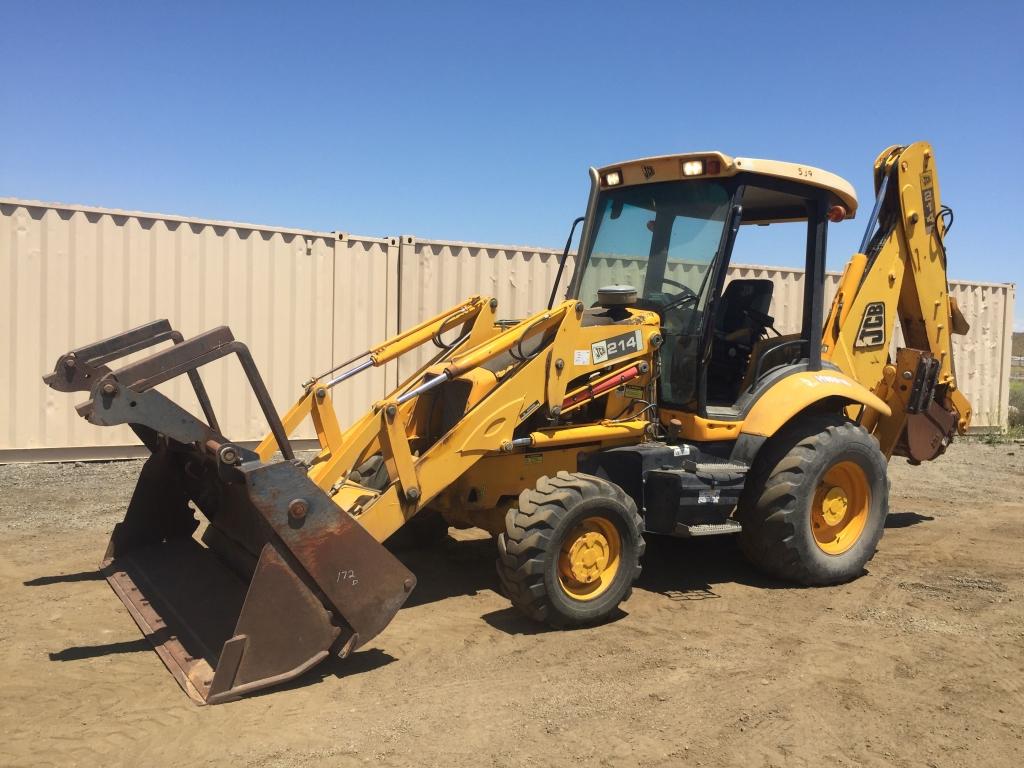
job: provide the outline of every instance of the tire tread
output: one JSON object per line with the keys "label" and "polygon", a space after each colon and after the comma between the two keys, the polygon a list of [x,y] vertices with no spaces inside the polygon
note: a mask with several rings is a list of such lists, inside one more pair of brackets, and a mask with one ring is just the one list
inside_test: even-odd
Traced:
{"label": "tire tread", "polygon": [[[531,619],[558,627],[572,626],[576,622],[558,612],[548,596],[544,576],[545,558],[551,548],[557,544],[553,539],[557,523],[580,502],[601,497],[610,497],[626,508],[636,529],[642,531],[643,525],[634,503],[619,486],[594,476],[560,471],[554,476],[545,476],[539,479],[534,488],[526,489],[519,494],[518,505],[507,512],[505,532],[499,535],[497,570],[500,581],[512,604]],[[634,567],[620,602],[630,597],[633,584],[641,572],[640,559],[646,550],[643,536],[639,534]]]}
{"label": "tire tread", "polygon": [[[807,493],[813,494],[814,489],[808,487],[814,462],[821,456],[839,450],[847,443],[855,442],[877,448],[877,444],[863,427],[836,414],[819,413],[809,415],[765,446],[750,475],[737,513],[743,527],[740,537],[741,548],[748,560],[761,571],[771,576],[806,585],[819,585],[839,583],[857,577],[855,573],[839,580],[817,567],[813,558],[807,557],[797,533],[797,526],[805,524],[803,506]],[[879,524],[876,531],[866,532],[873,537],[865,564],[873,557],[885,526]],[[888,492],[883,499],[883,521],[888,502]]]}

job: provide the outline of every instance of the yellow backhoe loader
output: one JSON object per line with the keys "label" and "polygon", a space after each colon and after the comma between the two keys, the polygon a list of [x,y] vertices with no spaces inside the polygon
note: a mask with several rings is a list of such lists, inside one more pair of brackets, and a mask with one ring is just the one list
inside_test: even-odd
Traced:
{"label": "yellow backhoe loader", "polygon": [[[89,392],[78,413],[95,425],[129,424],[150,451],[124,520],[115,527],[102,565],[105,576],[184,690],[198,702],[219,703],[294,678],[332,653],[344,657],[382,631],[412,591],[417,579],[382,544],[404,526],[477,526],[497,536],[499,580],[512,603],[533,619],[561,628],[601,622],[627,597],[639,573],[647,533],[679,536],[738,535],[743,551],[764,573],[800,584],[828,586],[858,577],[875,552],[888,510],[887,460],[893,454],[918,462],[935,459],[970,422],[971,408],[957,387],[950,338],[967,327],[947,289],[945,236],[952,215],[940,202],[934,155],[928,144],[886,148],[873,165],[876,197],[860,250],[849,260],[828,313],[823,305],[827,226],[854,217],[858,203],[852,186],[832,173],[807,166],[706,152],[645,158],[590,171],[592,187],[567,297],[522,320],[501,320],[496,300],[477,295],[308,381],[293,408],[278,416],[249,352],[224,326],[186,340],[164,319],[62,355],[45,381],[56,390]],[[781,336],[773,327],[771,281],[725,278],[734,243],[747,225],[770,223],[806,227],[806,274],[801,329]],[[205,363],[235,354],[271,427],[254,451],[223,436],[198,371]],[[433,342],[431,360],[349,426],[338,424],[331,398],[337,384]],[[184,373],[191,381],[204,417],[187,412],[154,387]],[[296,458],[288,437],[308,417],[316,427],[320,450],[306,462]],[[113,361],[160,344],[165,348],[119,367]]]}

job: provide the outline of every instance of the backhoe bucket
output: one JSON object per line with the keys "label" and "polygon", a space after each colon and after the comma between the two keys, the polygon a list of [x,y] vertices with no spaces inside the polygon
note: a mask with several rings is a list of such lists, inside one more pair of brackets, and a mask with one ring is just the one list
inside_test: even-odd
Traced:
{"label": "backhoe bucket", "polygon": [[[115,527],[101,566],[105,577],[179,684],[197,703],[219,703],[295,678],[334,652],[343,657],[376,635],[388,624],[416,584],[414,576],[306,475],[305,467],[295,458],[248,350],[221,327],[186,342],[163,320],[62,356],[45,382],[59,391],[89,390],[93,398],[77,408],[82,416],[97,425],[129,424],[153,452],[143,467],[124,520]],[[252,452],[229,442],[220,435],[196,368],[226,354],[237,354],[286,458],[264,463]],[[209,423],[204,423],[151,388],[183,372],[189,375]],[[176,345],[113,372],[104,363],[167,339]],[[196,510],[207,520],[203,527],[196,518]]]}

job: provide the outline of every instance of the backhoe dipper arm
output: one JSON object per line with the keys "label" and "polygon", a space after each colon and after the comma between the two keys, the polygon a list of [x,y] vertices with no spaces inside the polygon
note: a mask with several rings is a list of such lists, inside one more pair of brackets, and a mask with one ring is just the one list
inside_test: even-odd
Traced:
{"label": "backhoe dipper arm", "polygon": [[[914,461],[931,460],[942,453],[956,431],[964,434],[971,420],[971,407],[957,386],[950,334],[966,332],[967,326],[948,290],[944,238],[947,226],[943,218],[933,149],[920,141],[906,147],[889,147],[875,161],[876,202],[860,250],[847,263],[824,328],[823,356],[884,400],[893,410],[888,417],[871,411],[863,415],[864,426],[874,433],[885,455],[903,455]],[[904,344],[892,354],[896,319],[900,324]]]}

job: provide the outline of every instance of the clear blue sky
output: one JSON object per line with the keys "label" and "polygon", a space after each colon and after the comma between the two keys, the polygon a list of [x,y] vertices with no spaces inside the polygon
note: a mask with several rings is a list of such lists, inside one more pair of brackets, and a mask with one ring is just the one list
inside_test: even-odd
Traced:
{"label": "clear blue sky", "polygon": [[[865,208],[870,206],[870,163],[889,144],[928,139],[936,148],[944,201],[957,211],[949,242],[953,278],[1024,283],[1018,200],[1024,145],[1024,11],[1018,2],[751,3],[737,2],[566,3],[412,2],[233,3],[209,2],[6,2],[0,27],[4,82],[0,105],[0,195],[88,204],[374,235],[409,233],[424,237],[561,246],[569,223],[584,208],[588,167],[646,154],[717,148],[730,154],[791,160],[828,168],[854,182]],[[830,230],[830,265],[839,267],[860,239],[862,218]],[[762,262],[797,265],[800,255],[769,247]],[[1024,327],[1024,297],[1018,297],[1017,326]]]}

